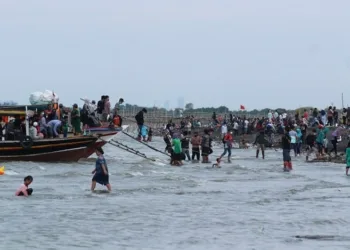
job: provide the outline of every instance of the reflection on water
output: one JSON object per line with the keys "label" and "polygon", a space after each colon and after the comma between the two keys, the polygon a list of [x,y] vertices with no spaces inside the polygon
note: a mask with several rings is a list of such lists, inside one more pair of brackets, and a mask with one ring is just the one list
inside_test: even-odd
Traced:
{"label": "reflection on water", "polygon": [[[78,163],[69,164],[21,163],[4,163],[7,170],[6,174],[0,177],[0,235],[2,235],[0,249],[23,249],[27,248],[40,249],[131,249],[347,249],[350,243],[347,211],[350,204],[350,179],[344,175],[344,166],[326,163],[308,165],[298,158],[294,163],[294,171],[290,173],[282,172],[281,152],[268,151],[266,160],[255,160],[253,150],[240,151],[235,149],[233,164],[222,163],[222,169],[213,169],[203,164],[187,164],[180,168],[167,166],[168,160],[162,155],[126,138],[122,138],[130,145],[152,157],[157,157],[157,162],[151,162],[109,146],[105,148],[113,191],[109,194],[104,192],[91,193],[89,189],[94,162],[90,160],[83,160]],[[24,175],[32,174],[34,178],[33,186],[34,194],[31,198],[14,197],[15,190],[22,182]],[[160,139],[152,144],[161,150],[164,146]],[[219,155],[222,149],[217,149],[214,154]]]}

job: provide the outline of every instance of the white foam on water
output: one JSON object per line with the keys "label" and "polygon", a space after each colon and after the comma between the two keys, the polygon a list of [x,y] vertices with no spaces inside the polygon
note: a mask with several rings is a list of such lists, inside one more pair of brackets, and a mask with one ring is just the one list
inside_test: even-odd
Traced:
{"label": "white foam on water", "polygon": [[145,175],[140,172],[131,172],[130,174],[133,176],[142,176]]}
{"label": "white foam on water", "polygon": [[239,156],[231,156],[231,159],[241,159],[241,157]]}
{"label": "white foam on water", "polygon": [[18,175],[20,174],[16,172],[11,170],[5,170],[5,171],[4,175],[8,175],[12,176],[14,175]]}
{"label": "white foam on water", "polygon": [[166,166],[166,164],[165,163],[154,161],[156,162],[151,162],[155,165],[162,166]]}

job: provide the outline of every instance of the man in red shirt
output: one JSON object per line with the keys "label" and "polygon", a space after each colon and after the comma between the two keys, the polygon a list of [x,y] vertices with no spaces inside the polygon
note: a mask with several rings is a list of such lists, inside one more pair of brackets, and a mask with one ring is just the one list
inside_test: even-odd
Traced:
{"label": "man in red shirt", "polygon": [[220,157],[219,159],[221,160],[222,157],[226,155],[227,152],[228,154],[228,163],[231,163],[231,158],[230,160],[231,154],[231,152],[233,140],[232,131],[228,131],[230,132],[226,134],[223,139],[224,147],[224,151]]}

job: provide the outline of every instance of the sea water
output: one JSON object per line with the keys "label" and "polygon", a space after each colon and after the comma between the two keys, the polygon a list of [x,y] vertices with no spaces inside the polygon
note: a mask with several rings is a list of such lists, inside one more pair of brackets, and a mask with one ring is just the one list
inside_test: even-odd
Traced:
{"label": "sea water", "polygon": [[[110,173],[110,182],[113,189],[112,193],[91,193],[90,188],[94,159],[83,160],[77,163],[61,163],[53,164],[29,162],[25,163],[11,162],[0,164],[6,166],[6,174],[0,177],[0,249],[13,250],[27,249],[48,250],[99,249],[104,250],[127,249],[268,249],[349,249],[350,243],[349,217],[347,213],[350,205],[350,179],[344,175],[345,166],[327,163],[305,163],[303,158],[293,158],[294,170],[289,173],[282,171],[282,152],[273,150],[267,150],[265,160],[255,158],[255,150],[233,150],[232,164],[225,163],[226,157],[221,169],[212,169],[211,165],[186,163],[181,167],[171,167],[167,157],[123,136],[118,135],[118,139],[151,157],[155,157],[157,161],[153,162],[125,152],[111,146],[105,146],[105,155]],[[14,194],[26,175],[31,175],[35,178],[31,186],[34,190],[32,197],[15,197]],[[149,144],[162,150],[166,147],[160,137]],[[223,148],[219,145],[214,148],[212,160],[222,153]],[[96,189],[105,190],[99,184]]]}

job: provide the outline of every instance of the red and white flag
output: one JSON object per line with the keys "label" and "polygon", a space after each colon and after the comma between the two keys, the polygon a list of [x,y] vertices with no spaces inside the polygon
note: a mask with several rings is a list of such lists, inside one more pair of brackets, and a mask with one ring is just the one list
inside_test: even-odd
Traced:
{"label": "red and white flag", "polygon": [[240,110],[245,110],[245,106],[241,105],[240,106]]}

